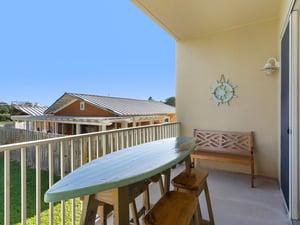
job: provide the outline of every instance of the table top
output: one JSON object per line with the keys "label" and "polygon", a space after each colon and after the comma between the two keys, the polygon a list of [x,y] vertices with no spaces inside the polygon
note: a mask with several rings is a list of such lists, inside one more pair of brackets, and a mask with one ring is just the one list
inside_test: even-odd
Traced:
{"label": "table top", "polygon": [[52,202],[74,198],[92,194],[103,191],[121,187],[141,181],[160,173],[172,167],[186,158],[193,150],[195,146],[195,139],[192,137],[177,137],[173,138],[169,138],[138,145],[115,152],[109,154],[91,161],[75,170],[64,177],[47,190],[44,196],[44,202]]}

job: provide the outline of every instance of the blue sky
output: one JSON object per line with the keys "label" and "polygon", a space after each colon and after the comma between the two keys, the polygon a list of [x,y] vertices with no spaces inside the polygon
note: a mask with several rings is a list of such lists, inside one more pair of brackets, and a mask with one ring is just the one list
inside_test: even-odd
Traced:
{"label": "blue sky", "polygon": [[13,101],[22,101],[37,102],[43,105],[50,105],[65,92],[69,92],[141,99],[146,99],[150,96],[154,99],[160,101],[175,95],[175,40],[159,27],[128,0],[115,1],[107,0],[90,0],[86,1],[70,0],[25,0],[6,0],[0,2],[0,84],[0,101],[4,101],[10,104]]}

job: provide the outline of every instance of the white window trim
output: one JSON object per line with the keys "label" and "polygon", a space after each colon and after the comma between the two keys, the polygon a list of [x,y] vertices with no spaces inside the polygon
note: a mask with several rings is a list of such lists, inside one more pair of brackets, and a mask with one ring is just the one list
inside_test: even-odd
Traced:
{"label": "white window trim", "polygon": [[80,102],[80,110],[83,111],[85,110],[85,102]]}

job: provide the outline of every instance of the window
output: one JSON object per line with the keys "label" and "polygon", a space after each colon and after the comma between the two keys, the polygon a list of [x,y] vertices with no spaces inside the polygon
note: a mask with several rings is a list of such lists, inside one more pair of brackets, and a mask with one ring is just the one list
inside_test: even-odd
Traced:
{"label": "window", "polygon": [[81,111],[85,110],[85,102],[80,102],[80,110],[83,110]]}

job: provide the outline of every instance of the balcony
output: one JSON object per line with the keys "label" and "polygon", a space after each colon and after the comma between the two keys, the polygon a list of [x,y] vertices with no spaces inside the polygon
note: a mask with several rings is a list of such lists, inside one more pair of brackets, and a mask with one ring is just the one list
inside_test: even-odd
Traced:
{"label": "balcony", "polygon": [[[215,221],[215,225],[232,225],[236,224],[241,225],[290,225],[290,224],[279,187],[278,183],[276,180],[264,177],[256,177],[255,181],[256,185],[255,189],[250,187],[250,182],[249,175],[244,174],[227,172],[218,170],[208,170],[209,174],[208,183]],[[151,203],[153,203],[161,197],[158,184],[154,183],[150,187]],[[203,217],[207,219],[208,216],[204,197],[203,193],[200,197],[200,201]],[[184,169],[184,165],[180,165],[171,171],[171,176],[174,177]],[[108,220],[108,225],[113,225],[113,219],[111,215]],[[140,196],[137,200],[138,206],[141,205],[142,200]]]}
{"label": "balcony", "polygon": [[[35,199],[35,224],[44,224],[46,218],[47,224],[78,224],[78,219],[80,212],[78,205],[79,200],[63,201],[55,205],[51,202],[47,210],[41,209],[41,204],[44,194],[41,190],[41,174],[43,169],[49,172],[48,185],[49,188],[54,182],[55,176],[63,177],[68,173],[87,162],[111,152],[122,150],[124,148],[147,142],[180,135],[179,134],[179,123],[166,123],[168,124],[146,126],[127,129],[123,129],[63,137],[0,146],[0,151],[4,158],[4,205],[2,214],[3,219],[0,224],[13,224],[17,223],[24,224],[32,223],[31,215],[27,215],[29,210],[28,199],[30,197],[27,192],[28,186],[28,181],[26,182],[27,166],[29,157],[33,157],[36,178],[35,181],[36,191],[34,195]],[[232,173],[213,170],[209,170],[209,177],[208,181],[212,202],[216,224],[230,225],[235,224],[264,224],[281,225],[290,224],[279,187],[277,181],[272,179],[261,177],[256,178],[256,188],[250,188],[249,175],[236,173]],[[15,174],[10,174],[10,160],[19,158],[20,166],[21,182],[20,193],[11,193],[11,186],[12,180],[16,178]],[[11,216],[16,213],[10,206],[13,195],[17,195],[21,203],[20,208],[21,212],[18,221],[11,221]],[[151,202],[153,203],[160,197],[158,185],[154,184],[151,187]],[[174,176],[183,170],[183,165],[179,165],[172,171],[171,176]],[[49,214],[45,219],[44,212],[45,210]],[[112,217],[108,219],[112,225]],[[140,199],[138,199],[138,206],[140,203]],[[60,210],[55,210],[58,206]]]}

